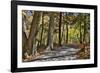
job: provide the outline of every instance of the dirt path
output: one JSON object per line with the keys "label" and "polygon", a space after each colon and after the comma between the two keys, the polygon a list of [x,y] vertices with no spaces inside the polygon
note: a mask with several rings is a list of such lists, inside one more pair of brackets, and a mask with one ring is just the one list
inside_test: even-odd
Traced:
{"label": "dirt path", "polygon": [[36,57],[36,59],[30,61],[37,61],[35,62],[40,61],[55,61],[68,60],[75,60],[77,57],[76,53],[81,49],[69,48],[71,47],[62,46],[64,47],[55,48],[54,50],[50,51],[46,51],[41,54],[41,55]]}

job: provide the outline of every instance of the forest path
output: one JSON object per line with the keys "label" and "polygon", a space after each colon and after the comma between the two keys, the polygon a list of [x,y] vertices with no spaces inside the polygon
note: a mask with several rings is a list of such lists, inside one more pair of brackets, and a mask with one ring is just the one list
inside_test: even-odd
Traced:
{"label": "forest path", "polygon": [[36,58],[36,59],[30,61],[37,61],[35,62],[40,61],[55,61],[68,60],[73,60],[77,59],[77,55],[76,54],[80,49],[73,48],[64,46],[58,48],[54,48],[54,50],[50,51],[46,51],[41,54],[41,55]]}

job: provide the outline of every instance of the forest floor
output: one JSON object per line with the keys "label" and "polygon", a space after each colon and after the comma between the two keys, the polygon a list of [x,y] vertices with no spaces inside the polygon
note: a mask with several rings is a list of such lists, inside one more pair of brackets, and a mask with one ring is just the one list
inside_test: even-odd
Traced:
{"label": "forest floor", "polygon": [[47,61],[58,61],[67,60],[71,60],[84,59],[89,59],[90,57],[90,49],[87,45],[84,49],[81,49],[79,46],[75,45],[70,45],[72,44],[64,46],[59,47],[55,47],[53,50],[49,51],[45,51],[43,52],[39,55],[38,55],[34,58],[30,60],[27,60],[27,62],[30,62],[35,61],[33,62],[42,61],[40,62]]}

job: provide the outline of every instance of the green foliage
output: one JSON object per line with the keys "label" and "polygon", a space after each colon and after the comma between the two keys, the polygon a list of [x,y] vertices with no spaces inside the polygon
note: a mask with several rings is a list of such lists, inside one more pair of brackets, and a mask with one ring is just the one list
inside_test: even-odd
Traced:
{"label": "green foliage", "polygon": [[[67,37],[64,35],[67,35],[66,32],[68,32],[68,40],[69,43],[79,43],[80,39],[80,36],[81,36],[83,41],[84,29],[84,25],[86,25],[85,28],[86,36],[91,37],[89,36],[90,28],[90,14],[86,13],[75,13],[66,12],[62,13],[61,29],[61,34],[62,34],[61,36],[63,41],[66,41]],[[43,18],[41,15],[40,25],[39,23],[38,29],[38,33],[35,38],[36,39],[40,41],[42,40],[42,42],[40,43],[44,44],[42,43],[47,43],[48,33],[49,26],[50,20],[50,13],[52,12],[42,12],[43,16]],[[58,43],[59,39],[59,19],[60,21],[59,16],[59,12],[53,12],[54,16],[54,30],[53,34],[54,38],[53,36],[53,41],[56,43]],[[24,20],[27,19],[25,20],[29,23],[25,26],[29,28],[27,29],[30,30],[30,24],[33,18],[32,17],[33,13],[34,15],[34,11],[31,11],[23,10],[22,13],[24,17],[25,15]],[[64,27],[68,26],[68,30],[68,31],[66,30],[67,28]],[[85,39],[87,40],[88,38],[86,37]],[[83,35],[80,35],[80,33],[81,31],[81,34]],[[43,36],[42,37],[42,38],[39,37]],[[81,30],[80,32],[80,28]],[[42,36],[41,34],[42,32]],[[81,27],[80,26],[81,24]]]}
{"label": "green foliage", "polygon": [[[81,44],[85,42],[85,43],[89,43],[90,41],[90,14],[88,13],[83,13],[61,12],[52,12],[42,11],[38,11],[40,12],[39,16],[40,14],[40,19],[38,19],[40,21],[35,21],[33,22],[38,22],[38,23],[34,25],[38,25],[37,26],[35,32],[33,32],[35,35],[33,41],[35,43],[31,44],[36,46],[35,47],[41,47],[39,46],[46,47],[48,46],[48,41],[50,45],[50,48],[53,43],[53,47],[58,46],[71,44]],[[29,38],[30,32],[32,29],[35,29],[35,28],[30,28],[32,27],[32,23],[31,25],[33,19],[37,19],[36,18],[34,18],[35,11],[27,10],[23,10],[22,13],[22,18],[23,22],[22,20],[23,31],[24,31],[26,36],[28,37],[26,38]],[[34,49],[34,47],[32,48]]]}

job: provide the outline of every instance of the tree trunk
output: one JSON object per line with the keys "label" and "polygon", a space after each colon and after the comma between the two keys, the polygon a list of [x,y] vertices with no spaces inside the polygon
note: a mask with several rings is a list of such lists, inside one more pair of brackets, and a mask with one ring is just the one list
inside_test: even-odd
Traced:
{"label": "tree trunk", "polygon": [[42,41],[43,31],[44,25],[43,27],[44,23],[43,20],[45,19],[43,18],[44,16],[42,11],[42,29],[41,33],[40,44],[42,44]]}
{"label": "tree trunk", "polygon": [[[84,29],[83,39],[83,43],[85,43],[85,39],[86,31],[86,21],[84,21]],[[86,15],[84,16],[85,18],[84,20],[86,19]]]}
{"label": "tree trunk", "polygon": [[49,26],[48,33],[47,45],[47,49],[45,50],[49,51],[53,49],[53,37],[54,25],[54,13],[52,12],[51,11],[50,16]]}
{"label": "tree trunk", "polygon": [[[41,12],[35,11],[33,17],[32,23],[31,24],[30,33],[28,38],[26,42],[24,47],[22,48],[25,49],[24,54],[26,53],[29,55],[33,54],[32,53],[33,47],[33,42],[36,32],[37,29],[36,29],[39,23]],[[22,56],[24,57],[25,55]]]}
{"label": "tree trunk", "polygon": [[27,39],[26,35],[24,31],[22,31],[22,48],[23,52],[22,50],[23,59],[24,57],[25,59],[24,54],[26,50],[24,48],[25,44],[27,40]]}
{"label": "tree trunk", "polygon": [[67,29],[66,36],[66,43],[68,43],[68,24],[66,24],[66,31]]}
{"label": "tree trunk", "polygon": [[82,42],[82,38],[81,27],[81,20],[79,24],[80,24],[80,45]]}
{"label": "tree trunk", "polygon": [[59,44],[61,47],[61,30],[62,18],[62,13],[60,11],[59,22]]}
{"label": "tree trunk", "polygon": [[62,31],[62,35],[61,38],[62,36],[61,44],[65,45],[65,25],[63,19],[64,21],[64,14],[62,12],[62,29],[61,33]]}

